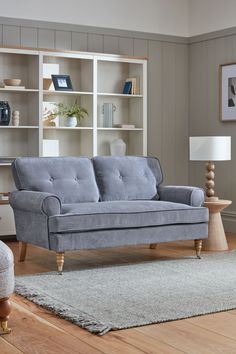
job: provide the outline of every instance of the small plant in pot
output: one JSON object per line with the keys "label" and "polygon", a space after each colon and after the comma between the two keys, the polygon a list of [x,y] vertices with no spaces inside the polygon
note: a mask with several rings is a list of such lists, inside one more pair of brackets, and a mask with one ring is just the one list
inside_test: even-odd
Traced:
{"label": "small plant in pot", "polygon": [[88,111],[84,108],[79,105],[76,100],[72,105],[61,103],[55,104],[56,108],[55,112],[53,114],[54,116],[58,116],[65,119],[65,126],[72,127],[76,127],[78,123],[79,123],[81,119],[85,118],[85,115],[88,115]]}

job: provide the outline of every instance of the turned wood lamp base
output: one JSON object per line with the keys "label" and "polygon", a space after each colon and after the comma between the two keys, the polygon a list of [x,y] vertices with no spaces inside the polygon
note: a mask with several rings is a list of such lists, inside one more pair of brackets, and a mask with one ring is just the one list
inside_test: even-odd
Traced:
{"label": "turned wood lamp base", "polygon": [[0,324],[2,331],[3,334],[8,334],[12,331],[10,330],[12,329],[8,328],[8,323],[9,315],[11,311],[11,303],[9,299],[9,297],[4,298],[0,299]]}

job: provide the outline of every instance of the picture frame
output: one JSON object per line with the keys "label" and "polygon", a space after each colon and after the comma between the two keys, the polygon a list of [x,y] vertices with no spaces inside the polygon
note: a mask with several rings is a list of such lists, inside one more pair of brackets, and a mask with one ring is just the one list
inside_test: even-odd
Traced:
{"label": "picture frame", "polygon": [[236,121],[236,63],[230,63],[228,64],[224,64],[220,65],[220,117],[221,121],[225,122],[230,121]]}
{"label": "picture frame", "polygon": [[73,91],[73,88],[70,76],[68,75],[51,75],[55,91]]}

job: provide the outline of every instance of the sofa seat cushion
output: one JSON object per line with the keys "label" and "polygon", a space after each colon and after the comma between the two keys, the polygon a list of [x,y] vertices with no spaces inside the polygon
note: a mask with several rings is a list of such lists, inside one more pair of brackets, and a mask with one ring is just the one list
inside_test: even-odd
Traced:
{"label": "sofa seat cushion", "polygon": [[112,229],[133,228],[177,224],[186,224],[208,222],[208,209],[201,207],[192,207],[184,204],[162,201],[115,201],[113,202],[85,203],[73,204],[66,204],[62,205],[62,214],[49,217],[49,229],[50,233],[60,233],[77,232],[89,230],[99,230]]}

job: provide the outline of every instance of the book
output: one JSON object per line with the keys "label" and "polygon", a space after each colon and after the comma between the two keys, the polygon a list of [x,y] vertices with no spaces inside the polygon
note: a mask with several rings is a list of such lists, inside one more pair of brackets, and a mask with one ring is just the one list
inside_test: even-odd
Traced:
{"label": "book", "polygon": [[128,78],[127,77],[126,82],[129,82],[129,80],[132,84],[131,91],[130,93],[134,95],[135,93],[136,95],[137,89],[136,78],[134,77],[130,77],[132,78]]}
{"label": "book", "polygon": [[130,81],[126,81],[124,85],[123,92],[123,94],[131,94],[132,84],[132,82]]}

